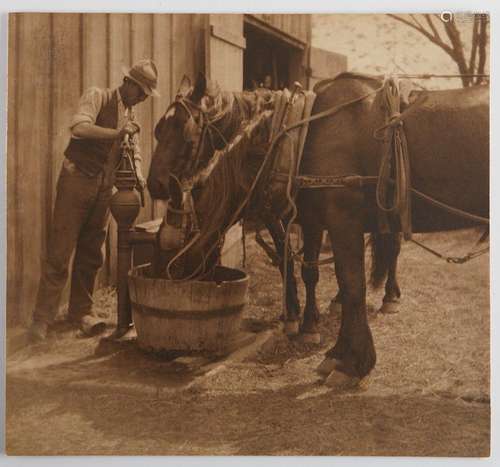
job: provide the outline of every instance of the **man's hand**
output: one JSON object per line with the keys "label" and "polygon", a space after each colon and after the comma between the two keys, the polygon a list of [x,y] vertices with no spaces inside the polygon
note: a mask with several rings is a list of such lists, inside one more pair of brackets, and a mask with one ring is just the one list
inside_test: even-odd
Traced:
{"label": "man's hand", "polygon": [[140,131],[140,126],[134,122],[130,121],[129,121],[120,129],[119,134],[119,138],[122,139],[127,134],[130,136],[132,136]]}
{"label": "man's hand", "polygon": [[137,180],[139,187],[140,185],[141,190],[143,190],[145,189],[147,185],[147,181],[146,180],[143,176],[143,175],[138,173],[137,176]]}

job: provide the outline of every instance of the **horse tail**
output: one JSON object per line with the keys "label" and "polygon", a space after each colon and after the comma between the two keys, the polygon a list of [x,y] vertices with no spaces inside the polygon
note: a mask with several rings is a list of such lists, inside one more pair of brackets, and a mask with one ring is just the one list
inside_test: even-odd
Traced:
{"label": "horse tail", "polygon": [[386,279],[389,268],[394,260],[395,261],[399,252],[400,242],[400,234],[390,234],[372,233],[370,235],[369,244],[371,247],[371,259],[372,257],[371,268],[370,283],[375,288],[380,287]]}

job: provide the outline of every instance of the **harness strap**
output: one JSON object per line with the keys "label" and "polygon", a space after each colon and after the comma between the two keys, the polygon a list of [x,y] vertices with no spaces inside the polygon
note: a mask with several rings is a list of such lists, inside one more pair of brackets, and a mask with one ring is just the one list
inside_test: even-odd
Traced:
{"label": "harness strap", "polygon": [[[376,184],[379,176],[342,175],[344,176],[322,176],[300,175],[296,177],[296,182],[300,188],[314,189],[337,188],[362,188],[371,185]],[[433,205],[450,213],[466,219],[480,224],[489,225],[490,221],[488,218],[470,213],[449,205],[433,198],[412,187],[411,192],[419,198]],[[287,174],[275,172],[273,176],[281,179],[288,178]],[[394,183],[394,180],[389,179],[389,183]]]}
{"label": "harness strap", "polygon": [[450,206],[431,197],[413,188],[412,187],[412,192],[420,198],[430,203],[451,213],[456,215],[478,223],[483,224],[489,225],[490,222],[489,218],[484,217],[472,214],[454,207]]}

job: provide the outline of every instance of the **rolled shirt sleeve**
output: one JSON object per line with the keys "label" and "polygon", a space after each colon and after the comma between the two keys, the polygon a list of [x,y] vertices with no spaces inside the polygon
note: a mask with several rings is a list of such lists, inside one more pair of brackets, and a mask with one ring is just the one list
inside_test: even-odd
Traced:
{"label": "rolled shirt sleeve", "polygon": [[96,87],[90,87],[85,92],[80,99],[77,111],[73,116],[69,127],[72,133],[75,126],[84,122],[92,124],[95,124],[98,115],[102,104],[103,99],[102,90]]}

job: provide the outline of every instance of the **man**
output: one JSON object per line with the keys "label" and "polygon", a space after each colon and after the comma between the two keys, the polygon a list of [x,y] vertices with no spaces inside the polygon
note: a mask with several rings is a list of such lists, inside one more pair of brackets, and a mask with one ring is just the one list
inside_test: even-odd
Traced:
{"label": "man", "polygon": [[[67,321],[77,326],[87,335],[94,335],[104,330],[105,324],[92,311],[92,297],[96,275],[103,262],[102,248],[105,240],[109,218],[109,206],[114,180],[114,172],[120,159],[120,143],[126,134],[136,139],[140,127],[134,122],[133,107],[143,101],[149,96],[159,96],[156,90],[158,79],[157,68],[152,60],[146,59],[140,61],[129,70],[124,69],[124,79],[119,88],[113,90],[91,87],[82,96],[79,107],[70,124],[71,138],[65,152],[65,157],[57,184],[57,191],[52,223],[50,227],[48,253],[43,265],[35,307],[33,313],[33,322],[28,333],[33,341],[44,340],[59,308],[63,290],[67,282],[70,258],[74,251],[74,256]],[[145,184],[140,165],[141,161],[137,143],[134,158],[138,181],[144,188]]]}
{"label": "man", "polygon": [[263,82],[262,87],[266,89],[272,90],[273,88],[273,82],[271,75],[267,74],[265,74]]}

